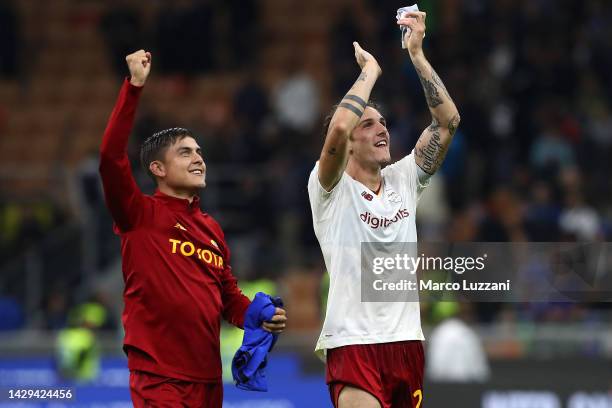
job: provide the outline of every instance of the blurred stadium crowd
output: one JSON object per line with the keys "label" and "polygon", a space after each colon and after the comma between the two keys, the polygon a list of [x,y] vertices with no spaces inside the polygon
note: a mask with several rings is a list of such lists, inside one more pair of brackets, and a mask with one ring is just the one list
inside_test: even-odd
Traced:
{"label": "blurred stadium crowd", "polygon": [[[200,135],[209,175],[201,206],[220,220],[232,247],[234,271],[241,279],[276,279],[294,306],[293,323],[314,330],[319,323],[319,279],[325,271],[312,229],[306,181],[322,146],[321,124],[328,109],[348,90],[358,73],[351,44],[355,40],[376,56],[384,72],[375,88],[374,98],[382,104],[390,132],[394,160],[408,154],[430,118],[420,85],[395,26],[395,10],[406,1],[329,1],[237,0],[219,2],[190,0],[145,2],[84,0],[3,1],[0,7],[0,186],[0,257],[0,314],[15,317],[0,322],[0,330],[24,327],[59,328],[64,323],[70,306],[99,294],[94,282],[107,273],[120,277],[116,261],[120,254],[103,201],[97,174],[97,149],[122,78],[126,73],[124,56],[141,47],[153,52],[153,74],[147,86],[132,140],[133,165],[142,188],[149,192],[153,187],[138,163],[138,143],[155,131],[170,126],[187,126]],[[421,241],[603,241],[612,239],[612,75],[612,7],[607,1],[421,0],[418,7],[427,12],[426,53],[457,104],[463,120],[443,166],[420,203],[418,218]],[[482,323],[510,320],[581,323],[610,320],[607,305],[480,305],[476,307],[472,318]],[[35,294],[23,279],[34,265],[41,288]]]}

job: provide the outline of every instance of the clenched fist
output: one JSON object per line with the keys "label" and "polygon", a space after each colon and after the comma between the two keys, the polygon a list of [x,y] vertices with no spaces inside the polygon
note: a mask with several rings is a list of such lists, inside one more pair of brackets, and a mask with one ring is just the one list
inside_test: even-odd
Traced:
{"label": "clenched fist", "polygon": [[130,73],[130,83],[135,86],[139,86],[140,87],[144,85],[148,76],[150,72],[151,64],[151,53],[141,49],[141,50],[135,52],[126,56],[126,60]]}

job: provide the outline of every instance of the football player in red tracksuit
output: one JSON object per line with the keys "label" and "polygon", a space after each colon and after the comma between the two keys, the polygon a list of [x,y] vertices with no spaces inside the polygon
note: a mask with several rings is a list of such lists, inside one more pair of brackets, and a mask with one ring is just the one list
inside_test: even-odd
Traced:
{"label": "football player in red tracksuit", "polygon": [[[213,218],[200,210],[198,193],[205,185],[206,168],[200,148],[191,132],[180,127],[161,131],[148,138],[141,147],[141,162],[158,185],[153,196],[143,195],[133,178],[127,153],[128,138],[131,131],[138,102],[151,67],[151,54],[141,50],[125,57],[131,76],[125,80],[105,132],[101,147],[100,168],[106,202],[114,220],[114,230],[121,238],[122,266],[125,285],[124,294],[125,307],[122,318],[125,330],[124,349],[128,357],[131,396],[135,407],[221,407],[223,396],[220,350],[220,323],[222,317],[235,326],[242,327],[245,312],[251,301],[240,292],[230,266],[230,253],[221,228]],[[277,307],[275,318],[262,327],[277,334],[284,329],[286,320],[285,311]]]}

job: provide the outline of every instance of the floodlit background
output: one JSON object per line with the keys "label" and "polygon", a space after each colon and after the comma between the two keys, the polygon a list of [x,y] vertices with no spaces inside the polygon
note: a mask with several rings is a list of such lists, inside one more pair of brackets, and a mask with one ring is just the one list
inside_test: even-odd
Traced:
{"label": "floodlit background", "polygon": [[[247,294],[263,287],[284,297],[291,321],[268,365],[269,394],[238,392],[230,382],[226,387],[226,407],[331,407],[324,381],[324,365],[312,354],[324,311],[326,289],[324,265],[312,228],[306,188],[307,177],[322,148],[321,119],[349,88],[359,72],[351,44],[354,39],[376,56],[383,70],[373,95],[382,104],[390,128],[393,159],[407,155],[430,118],[418,78],[401,43],[394,12],[407,2],[363,0],[245,0],[201,1],[1,0],[0,7],[0,386],[0,407],[14,406],[3,387],[76,386],[76,401],[67,406],[130,407],[126,363],[121,350],[122,285],[119,243],[104,205],[97,170],[97,154],[102,134],[126,70],[124,55],[141,48],[153,52],[153,64],[131,140],[133,167],[142,189],[151,193],[153,186],[137,165],[138,144],[155,131],[172,126],[190,127],[200,137],[208,170],[201,206],[222,224],[233,253],[233,268]],[[422,199],[417,217],[420,241],[609,241],[612,237],[612,5],[606,0],[430,0],[417,3],[427,14],[426,54],[457,104],[463,119],[444,164]],[[426,407],[543,408],[611,408],[612,383],[612,316],[610,304],[431,303],[422,305],[430,374],[424,391]],[[228,328],[222,336],[224,360],[231,359],[242,334]]]}

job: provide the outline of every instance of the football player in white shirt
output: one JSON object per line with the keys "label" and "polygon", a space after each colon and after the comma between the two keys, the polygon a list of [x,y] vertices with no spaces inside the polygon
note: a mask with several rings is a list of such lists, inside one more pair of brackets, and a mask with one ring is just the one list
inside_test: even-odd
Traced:
{"label": "football player in white shirt", "polygon": [[325,321],[316,349],[327,356],[327,381],[334,406],[342,408],[355,407],[403,407],[422,408],[423,393],[422,388],[424,359],[418,302],[362,302],[360,286],[360,250],[362,242],[416,242],[415,210],[419,197],[429,178],[440,166],[460,120],[458,111],[441,80],[424,56],[422,45],[425,29],[425,12],[410,12],[397,22],[412,29],[404,38],[408,52],[423,87],[427,104],[432,116],[432,122],[422,133],[412,153],[394,164],[390,164],[390,139],[385,120],[377,109],[368,102],[372,88],[382,71],[374,57],[354,42],[356,60],[362,72],[331,116],[320,158],[309,177],[308,188],[314,227],[330,277],[330,287]]}

